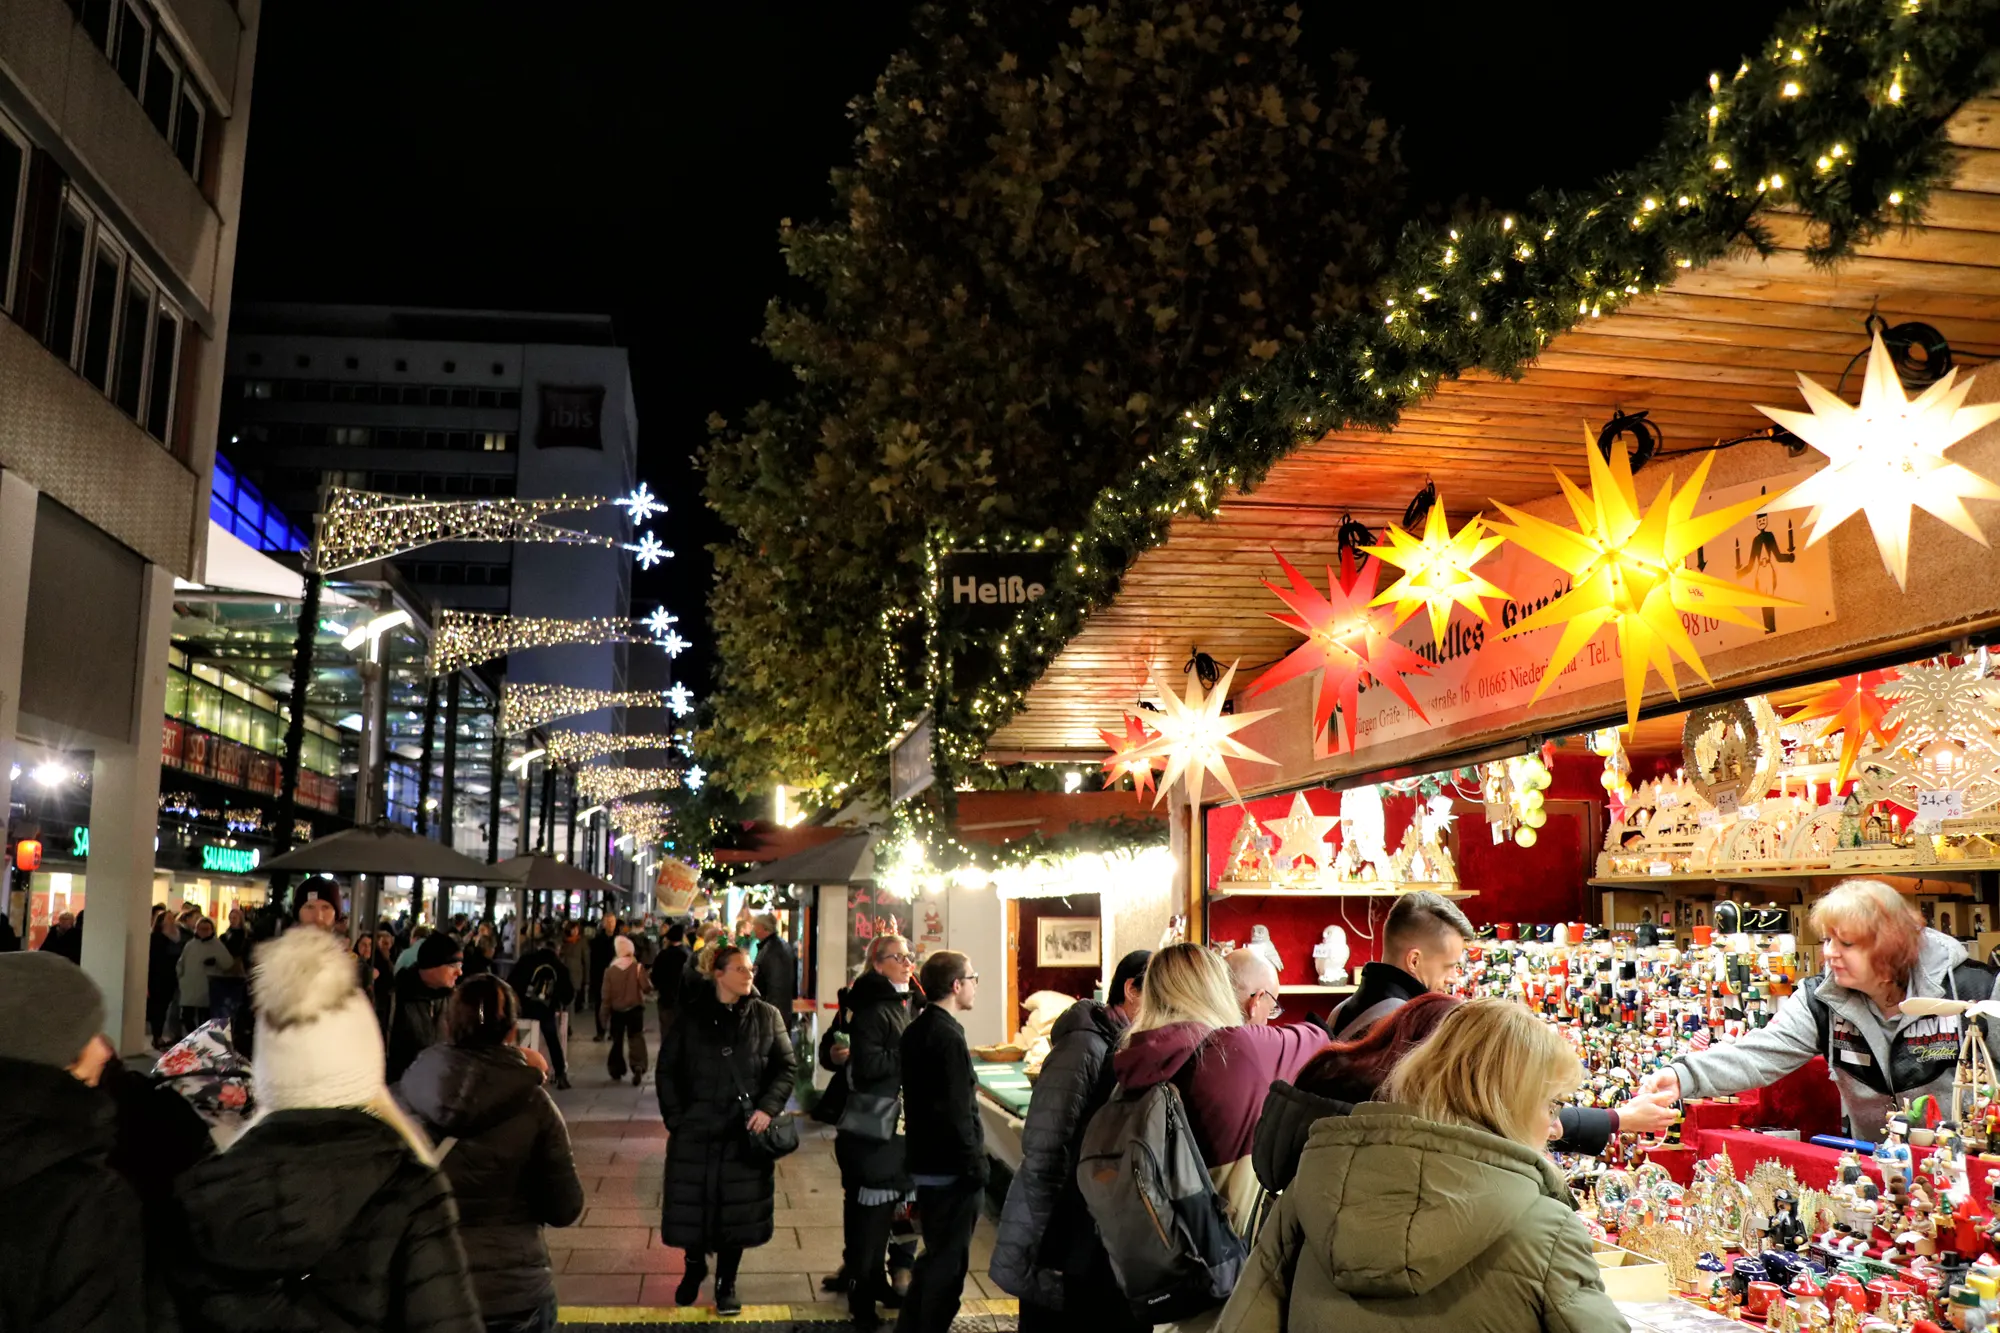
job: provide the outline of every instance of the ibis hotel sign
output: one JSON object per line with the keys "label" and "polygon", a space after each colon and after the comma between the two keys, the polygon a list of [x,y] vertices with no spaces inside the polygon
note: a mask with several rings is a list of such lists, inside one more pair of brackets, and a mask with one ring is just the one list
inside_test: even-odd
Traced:
{"label": "ibis hotel sign", "polygon": [[960,551],[947,553],[940,557],[938,599],[941,621],[948,626],[967,631],[1005,629],[1025,609],[1045,597],[1052,581],[1056,556],[1042,551]]}

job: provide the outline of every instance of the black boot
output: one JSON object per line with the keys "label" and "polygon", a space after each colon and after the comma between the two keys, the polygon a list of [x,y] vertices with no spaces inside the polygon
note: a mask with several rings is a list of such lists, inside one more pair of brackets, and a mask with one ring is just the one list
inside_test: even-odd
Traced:
{"label": "black boot", "polygon": [[675,1290],[675,1301],[678,1306],[691,1306],[698,1298],[700,1286],[707,1277],[708,1271],[705,1261],[689,1264]]}
{"label": "black boot", "polygon": [[724,1316],[733,1316],[741,1313],[742,1305],[736,1294],[733,1281],[724,1285],[719,1279],[714,1292],[716,1314]]}

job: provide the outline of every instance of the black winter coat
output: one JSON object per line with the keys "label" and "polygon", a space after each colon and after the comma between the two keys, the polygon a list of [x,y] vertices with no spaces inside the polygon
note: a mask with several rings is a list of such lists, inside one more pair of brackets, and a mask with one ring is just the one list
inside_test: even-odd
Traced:
{"label": "black winter coat", "polygon": [[449,1181],[460,1215],[459,1233],[482,1313],[487,1320],[534,1311],[555,1293],[552,1270],[541,1227],[573,1225],[581,1215],[584,1201],[564,1118],[543,1086],[542,1075],[510,1047],[471,1048],[440,1044],[421,1052],[394,1091],[437,1143],[456,1139],[439,1167]]}
{"label": "black winter coat", "polygon": [[60,1068],[0,1058],[0,1329],[92,1333],[127,1333],[147,1327],[144,1281],[145,1247],[139,1201],[125,1181],[105,1163],[115,1138],[113,1101]]}
{"label": "black winter coat", "polygon": [[1051,1032],[1051,1047],[1035,1082],[1021,1135],[1021,1159],[1003,1206],[990,1267],[993,1281],[1024,1301],[1055,1311],[1065,1307],[1066,1279],[1101,1270],[1102,1245],[1075,1182],[1075,1166],[1083,1135],[1092,1114],[1109,1100],[1116,1083],[1109,1056],[1126,1024],[1103,1004],[1082,999],[1059,1016]]}
{"label": "black winter coat", "polygon": [[1365,1015],[1377,1010],[1385,1001],[1395,1001],[1391,1009],[1426,992],[1427,988],[1416,978],[1392,964],[1377,961],[1364,964],[1358,977],[1358,990],[1330,1014],[1325,1026],[1335,1040],[1350,1040],[1359,1036],[1366,1025],[1357,1021]]}
{"label": "black winter coat", "polygon": [[417,1158],[396,1128],[358,1109],[275,1111],[251,1127],[227,1151],[186,1171],[176,1184],[176,1225],[182,1244],[166,1274],[185,1327],[209,1333],[360,1333],[483,1333],[484,1327],[457,1232],[458,1214],[444,1176]]}
{"label": "black winter coat", "polygon": [[758,945],[753,972],[754,982],[758,996],[778,1011],[783,1022],[789,1027],[793,1022],[793,1005],[798,989],[798,961],[790,945],[774,933]]}
{"label": "black winter coat", "polygon": [[588,976],[592,994],[596,992],[604,973],[615,957],[615,932],[607,932],[600,927],[596,933],[590,937],[588,948]]}
{"label": "black winter coat", "polygon": [[386,1049],[386,1081],[392,1084],[400,1080],[420,1052],[444,1039],[444,1011],[451,994],[449,989],[433,988],[425,984],[415,964],[396,973],[388,1022]]}
{"label": "black winter coat", "polygon": [[[897,1097],[902,1087],[901,1037],[915,1012],[922,1012],[923,1000],[915,988],[899,993],[881,973],[870,969],[843,992],[840,1009],[829,1032],[846,1031],[850,1036],[849,1057],[843,1069],[850,1093]],[[901,1134],[882,1144],[844,1133],[836,1135],[835,1149],[844,1188],[911,1189],[905,1161],[905,1142]]]}
{"label": "black winter coat", "polygon": [[668,943],[663,945],[649,969],[655,992],[658,1006],[663,1016],[677,1013],[682,1006],[693,952],[684,944]]}
{"label": "black winter coat", "polygon": [[507,978],[510,985],[524,1001],[537,988],[536,981],[538,976],[542,977],[551,993],[551,1007],[557,1011],[568,1009],[575,1000],[575,987],[567,967],[553,948],[544,943],[524,954],[514,965]]}
{"label": "black winter coat", "polygon": [[983,1127],[977,1103],[977,1083],[964,1029],[954,1014],[943,1004],[931,1004],[911,1021],[900,1040],[903,1075],[907,1170],[914,1176],[953,1176],[985,1182],[989,1174]]}
{"label": "black winter coat", "polygon": [[727,1007],[710,995],[692,1001],[662,1039],[657,1078],[659,1110],[669,1133],[662,1203],[661,1244],[705,1254],[726,1247],[762,1245],[773,1236],[774,1163],[750,1144],[746,1121],[753,1108],[774,1116],[783,1111],[793,1087],[797,1062],[778,1011],[751,997]]}

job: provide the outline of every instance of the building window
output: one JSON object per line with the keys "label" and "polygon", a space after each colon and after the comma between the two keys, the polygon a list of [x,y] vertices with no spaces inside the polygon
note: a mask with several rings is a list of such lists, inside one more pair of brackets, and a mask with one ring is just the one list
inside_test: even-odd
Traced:
{"label": "building window", "polygon": [[25,139],[18,137],[7,123],[0,120],[0,304],[10,310],[14,308],[14,277],[16,266],[16,238],[20,232],[20,215],[24,207],[29,156]]}
{"label": "building window", "polygon": [[179,100],[181,75],[178,65],[163,43],[155,42],[151,49],[142,104],[148,116],[163,137],[173,143],[174,117]]}
{"label": "building window", "polygon": [[509,452],[512,448],[512,437],[506,433],[496,432],[485,432],[482,437],[482,450],[488,452]]}
{"label": "building window", "polygon": [[112,388],[113,333],[120,299],[124,257],[100,236],[92,261],[89,296],[85,317],[81,372],[86,380],[101,391],[109,393]]}
{"label": "building window", "polygon": [[73,206],[64,206],[55,241],[52,289],[43,340],[44,344],[59,360],[72,364],[81,298],[81,289],[89,223],[88,215]]}
{"label": "building window", "polygon": [[81,25],[112,64],[119,77],[140,104],[186,172],[199,183],[202,175],[206,107],[191,79],[185,76],[186,63],[159,30],[150,10],[139,0],[72,0]]}
{"label": "building window", "polygon": [[274,397],[274,390],[272,381],[266,380],[252,380],[246,379],[242,384],[244,398],[256,400],[268,400]]}
{"label": "building window", "polygon": [[111,58],[120,78],[135,96],[140,95],[145,73],[149,25],[139,6],[129,0],[117,5],[117,19]]}
{"label": "building window", "polygon": [[452,374],[456,372],[456,362],[453,360],[445,360],[442,364],[443,373]]}
{"label": "building window", "polygon": [[328,444],[343,446],[365,446],[369,444],[371,433],[369,428],[360,426],[336,426],[329,429]]}
{"label": "building window", "polygon": [[113,398],[118,408],[137,420],[144,392],[145,354],[150,338],[149,318],[154,305],[154,295],[150,287],[135,273],[129,273],[122,302],[117,379]]}
{"label": "building window", "polygon": [[210,505],[210,518],[253,548],[264,551],[304,551],[308,545],[305,535],[261,495],[256,486],[241,476],[227,459],[218,455],[215,462]]}
{"label": "building window", "polygon": [[181,319],[178,311],[162,300],[156,306],[150,376],[149,403],[145,427],[161,443],[171,444],[173,413],[177,391]]}

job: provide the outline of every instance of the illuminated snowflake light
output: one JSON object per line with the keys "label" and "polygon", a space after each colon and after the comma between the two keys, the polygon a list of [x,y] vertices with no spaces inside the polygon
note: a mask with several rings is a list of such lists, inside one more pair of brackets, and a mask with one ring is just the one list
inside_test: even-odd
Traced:
{"label": "illuminated snowflake light", "polygon": [[678,623],[678,617],[672,614],[663,605],[658,607],[642,621],[649,632],[657,638],[670,633],[670,627]]}
{"label": "illuminated snowflake light", "polygon": [[636,526],[655,515],[668,512],[668,507],[656,498],[646,483],[642,482],[628,495],[615,502],[626,509],[631,522]]}
{"label": "illuminated snowflake light", "polygon": [[638,543],[624,543],[621,548],[635,553],[635,558],[640,567],[649,570],[664,559],[673,558],[675,553],[663,545],[651,531],[642,534]]}
{"label": "illuminated snowflake light", "polygon": [[685,684],[675,683],[665,694],[666,706],[678,717],[686,717],[692,708],[695,697]]}
{"label": "illuminated snowflake light", "polygon": [[704,783],[707,776],[705,770],[697,764],[687,769],[683,777],[684,784],[690,790],[699,791]]}
{"label": "illuminated snowflake light", "polygon": [[691,641],[685,639],[676,631],[670,629],[656,639],[656,645],[665,651],[670,658],[677,658],[681,652],[691,646]]}

